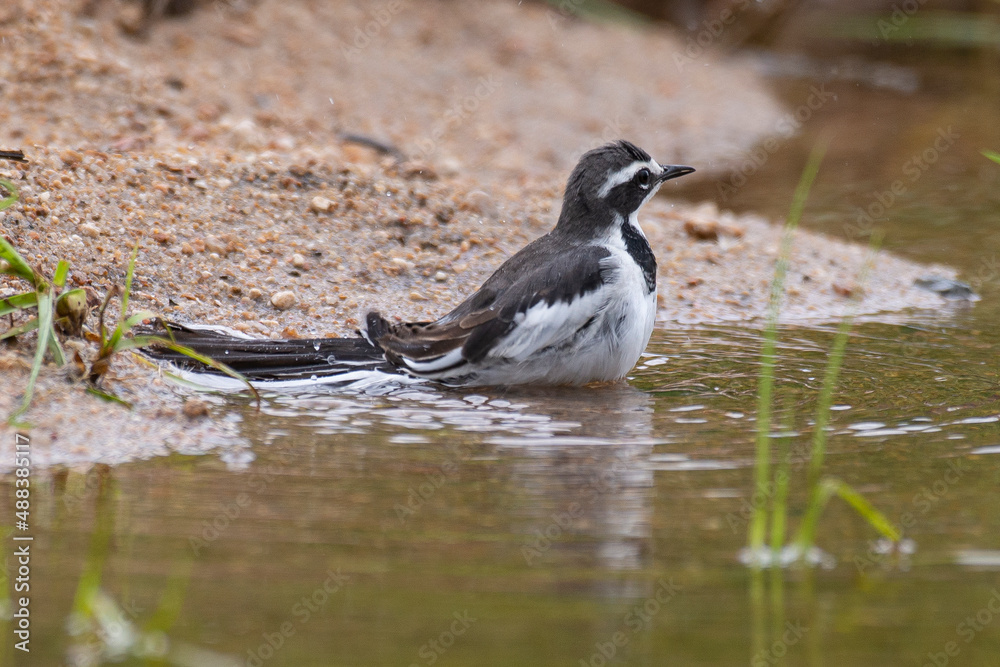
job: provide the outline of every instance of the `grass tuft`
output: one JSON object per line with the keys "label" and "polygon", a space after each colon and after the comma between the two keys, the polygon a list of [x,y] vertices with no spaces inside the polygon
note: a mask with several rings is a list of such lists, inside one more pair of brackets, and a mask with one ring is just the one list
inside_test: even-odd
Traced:
{"label": "grass tuft", "polygon": [[[766,498],[768,482],[770,475],[770,439],[778,320],[784,293],[784,288],[794,235],[801,217],[809,193],[817,175],[827,148],[826,143],[821,143],[813,149],[794,193],[792,205],[786,220],[771,290],[762,349],[761,373],[759,386],[755,467],[755,488],[760,498]],[[760,504],[754,507],[748,535],[749,546],[755,552],[763,548],[769,508]]]}
{"label": "grass tuft", "polygon": [[[28,382],[20,405],[7,419],[11,426],[29,426],[20,420],[30,406],[36,382],[47,353],[57,366],[65,366],[66,360],[58,333],[79,337],[87,335],[85,324],[89,311],[86,292],[82,289],[66,289],[70,266],[65,260],[58,260],[51,279],[29,265],[12,244],[0,235],[0,273],[28,282],[31,290],[0,299],[0,316],[35,310],[36,314],[26,321],[15,326],[12,319],[10,327],[0,335],[0,341],[37,330],[37,342]],[[84,368],[82,374],[89,382],[88,392],[105,399],[127,405],[128,403],[99,388],[114,356],[122,352],[152,346],[163,346],[209,366],[245,383],[260,406],[260,395],[247,379],[225,365],[166,338],[149,335],[132,335],[132,329],[141,322],[157,318],[156,314],[145,310],[127,316],[138,250],[136,242],[130,256],[124,289],[112,288],[100,309],[98,334],[88,336],[99,343],[97,356],[87,369],[77,354],[73,361]],[[109,332],[104,325],[104,313],[112,297],[120,291],[122,297],[115,327]],[[10,180],[0,179],[0,189],[5,194],[0,201],[0,212],[18,202],[18,190]]]}
{"label": "grass tuft", "polygon": [[[783,547],[787,526],[787,502],[790,478],[790,464],[787,443],[782,442],[780,467],[774,477],[774,496],[770,503],[755,504],[748,532],[749,562],[756,568],[764,564],[775,566],[791,561],[807,561],[811,556],[820,515],[830,498],[838,496],[850,505],[879,533],[896,543],[901,537],[900,531],[866,499],[842,480],[822,476],[830,412],[853,320],[852,314],[843,318],[834,339],[817,402],[807,476],[808,501],[803,519],[791,545]],[[771,435],[778,322],[793,237],[826,150],[826,142],[821,142],[812,151],[795,192],[785,228],[774,277],[764,334],[759,390],[755,466],[755,496],[768,499],[768,487],[771,476]],[[865,284],[882,241],[882,232],[874,232],[870,240],[869,251],[858,278],[859,287]],[[770,522],[770,550],[766,552],[764,546]],[[858,288],[855,299],[859,298],[864,289]]]}

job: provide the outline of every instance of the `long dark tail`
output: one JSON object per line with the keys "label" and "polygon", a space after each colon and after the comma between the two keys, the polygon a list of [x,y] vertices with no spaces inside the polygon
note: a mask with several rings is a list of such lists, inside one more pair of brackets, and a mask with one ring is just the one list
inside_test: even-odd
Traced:
{"label": "long dark tail", "polygon": [[[380,370],[391,373],[392,368],[385,360],[381,351],[363,338],[280,339],[276,340],[245,338],[212,328],[161,321],[152,327],[145,327],[136,333],[157,335],[164,338],[172,337],[175,342],[224,364],[252,380],[285,380],[327,377],[360,370]],[[147,356],[160,361],[168,361],[183,369],[199,372],[218,374],[217,370],[165,347],[154,346],[142,349]]]}

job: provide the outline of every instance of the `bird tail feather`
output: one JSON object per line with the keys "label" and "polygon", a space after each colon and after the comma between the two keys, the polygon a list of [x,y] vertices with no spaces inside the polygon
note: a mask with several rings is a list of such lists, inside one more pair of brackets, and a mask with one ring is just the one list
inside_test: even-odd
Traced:
{"label": "bird tail feather", "polygon": [[[161,321],[136,333],[171,338],[178,344],[226,365],[251,380],[286,380],[327,377],[359,370],[391,372],[380,349],[363,338],[282,339],[278,340],[252,338],[228,329],[203,325],[182,324],[170,321]],[[163,346],[153,346],[142,349],[144,353],[155,360],[170,362],[185,370],[217,374],[218,370],[194,360],[187,356]]]}

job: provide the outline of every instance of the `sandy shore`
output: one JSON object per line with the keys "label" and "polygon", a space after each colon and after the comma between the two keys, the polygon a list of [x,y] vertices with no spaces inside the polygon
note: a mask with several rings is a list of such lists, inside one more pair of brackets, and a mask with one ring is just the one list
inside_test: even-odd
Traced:
{"label": "sandy shore", "polygon": [[[0,9],[0,36],[7,49],[0,64],[5,104],[0,109],[0,148],[24,148],[30,165],[0,164],[0,174],[19,185],[22,200],[0,216],[3,232],[31,263],[50,273],[59,258],[72,263],[71,282],[98,300],[115,284],[122,285],[131,245],[139,246],[133,305],[176,319],[225,324],[255,335],[277,337],[349,335],[364,308],[378,308],[407,319],[431,319],[460,301],[509,255],[555,223],[563,181],[580,152],[607,139],[628,136],[662,160],[716,168],[774,130],[782,111],[755,77],[706,58],[685,72],[671,65],[680,43],[664,29],[591,26],[533,4],[425,2],[345,7],[335,2],[216,4],[185,19],[159,22],[144,41],[123,35],[114,3],[99,3],[96,17],[80,16],[76,3],[22,0]],[[136,405],[131,412],[82,393],[54,369],[46,369],[29,420],[43,463],[117,461],[166,453],[244,446],[232,424],[184,407],[185,394],[164,384],[150,368],[123,356],[115,365],[108,386]],[[665,322],[747,320],[763,314],[781,230],[763,219],[671,204],[667,186],[641,219],[660,262],[660,319]],[[795,246],[786,317],[830,319],[846,311],[866,249],[801,232]],[[940,298],[912,287],[915,277],[953,272],[882,255],[858,307],[860,312],[939,307]],[[26,338],[0,358],[0,374],[9,390],[0,398],[0,412],[10,413],[27,378],[25,364],[34,342]],[[364,147],[348,135],[363,135],[385,143],[387,151]],[[12,280],[0,280],[0,296],[22,289]]]}

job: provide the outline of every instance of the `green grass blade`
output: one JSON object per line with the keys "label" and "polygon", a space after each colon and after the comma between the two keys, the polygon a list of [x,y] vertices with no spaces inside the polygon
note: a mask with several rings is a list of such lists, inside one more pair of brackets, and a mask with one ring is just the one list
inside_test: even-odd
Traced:
{"label": "green grass blade", "polygon": [[6,266],[3,271],[6,274],[26,280],[34,286],[38,287],[40,282],[42,282],[31,268],[23,259],[13,246],[4,238],[0,235],[0,258],[6,262]]}
{"label": "green grass blade", "polygon": [[53,328],[48,340],[48,349],[52,356],[54,363],[58,366],[64,366],[66,362],[65,355],[60,342],[54,328]]}
{"label": "green grass blade", "polygon": [[26,412],[30,405],[35,384],[44,360],[45,353],[48,348],[48,341],[53,332],[54,301],[51,294],[46,291],[38,292],[38,341],[27,386],[20,406],[8,419],[8,423],[13,424]]}
{"label": "green grass blade", "polygon": [[8,208],[18,201],[18,191],[15,185],[9,180],[0,178],[0,186],[7,192],[7,196],[0,200],[0,212]]}
{"label": "green grass blade", "polygon": [[854,309],[867,281],[882,242],[883,233],[880,229],[871,235],[868,252],[857,280],[858,288],[849,313],[845,316],[838,327],[829,355],[829,359],[817,403],[809,470],[809,482],[811,486],[817,483],[824,459],[825,453],[826,436],[834,395],[854,318]]}
{"label": "green grass blade", "polygon": [[989,159],[999,164],[1000,164],[1000,153],[993,151],[984,149],[980,153]]}
{"label": "green grass blade", "polygon": [[822,480],[818,486],[818,492],[815,497],[816,512],[811,512],[805,517],[796,543],[801,553],[805,553],[812,546],[818,519],[830,498],[835,495],[839,496],[860,514],[870,525],[887,538],[895,542],[901,538],[901,532],[880,512],[875,508],[859,493],[843,481],[833,478],[827,478]]}
{"label": "green grass blade", "polygon": [[65,285],[69,270],[69,263],[64,260],[59,260],[52,281],[54,285],[61,289]]}
{"label": "green grass blade", "polygon": [[125,331],[127,333],[138,324],[146,320],[157,318],[156,314],[149,311],[141,311],[132,315],[123,322],[122,327]]}
{"label": "green grass blade", "polygon": [[[823,141],[813,148],[794,194],[792,203],[785,226],[773,280],[761,356],[761,369],[758,393],[757,425],[754,493],[761,498],[767,498],[767,486],[770,476],[770,438],[777,332],[777,325],[794,234],[827,148],[827,142]],[[749,548],[755,553],[763,547],[766,533],[767,511],[765,504],[759,502],[754,508],[748,532]]]}
{"label": "green grass blade", "polygon": [[[3,271],[10,275],[21,278],[37,286],[39,281],[34,271],[24,260],[13,246],[0,235],[0,258],[6,262],[7,266]],[[5,179],[0,179],[0,187],[8,192],[7,196],[0,201],[0,212],[14,204],[18,199],[18,192],[13,183]]]}
{"label": "green grass blade", "polygon": [[114,523],[117,491],[113,479],[101,479],[95,505],[95,522],[83,571],[78,582],[72,607],[73,613],[81,615],[86,618],[91,618],[94,613],[93,606],[100,590],[104,565],[111,550],[111,541],[114,530]]}
{"label": "green grass blade", "polygon": [[[125,287],[121,299],[121,307],[118,324],[109,338],[105,340],[102,331],[101,355],[105,356],[116,352],[123,337],[134,324],[126,325],[132,318],[126,319],[126,315],[134,274],[135,264],[138,252],[138,243],[137,241],[132,250],[127,270]],[[156,316],[150,313],[143,313],[141,318],[136,322]]]}
{"label": "green grass blade", "polygon": [[124,336],[135,326],[145,320],[157,318],[155,314],[149,311],[141,311],[120,322],[107,342],[106,348],[109,354],[115,352],[130,348],[124,348],[120,347]]}
{"label": "green grass blade", "polygon": [[144,627],[145,632],[155,632],[166,633],[170,631],[180,616],[194,567],[193,559],[187,558],[174,566],[174,570],[171,575],[163,592],[156,610]]}
{"label": "green grass blade", "polygon": [[86,392],[104,400],[122,405],[130,409],[133,407],[131,403],[114,395],[91,386],[86,388]]}
{"label": "green grass blade", "polygon": [[825,486],[831,488],[832,492],[849,504],[854,509],[875,529],[885,537],[895,542],[900,541],[901,533],[898,528],[866,499],[849,485],[838,479],[830,478],[823,481]]}
{"label": "green grass blade", "polygon": [[7,331],[0,335],[0,340],[2,340],[29,332],[37,329],[39,324],[39,319],[36,317],[31,320],[21,325],[8,329]]}
{"label": "green grass blade", "polygon": [[126,314],[132,286],[135,265],[138,252],[138,240],[133,247],[129,262],[126,278],[125,288],[121,300],[121,311],[119,320],[124,322]]}
{"label": "green grass blade", "polygon": [[161,341],[166,340],[155,336],[140,335],[134,337],[123,339],[119,344],[115,351],[120,352],[131,350],[139,349],[162,344]]}
{"label": "green grass blade", "polygon": [[[804,517],[795,541],[805,550],[812,546],[815,536],[815,530],[822,508],[818,502],[820,476],[825,458],[827,427],[829,423],[834,394],[854,319],[854,313],[850,311],[839,324],[829,355],[829,359],[817,403],[808,473],[809,498]],[[857,280],[858,286],[851,307],[852,311],[860,298],[882,243],[883,235],[882,230],[876,230],[871,237],[868,251]]]}
{"label": "green grass blade", "polygon": [[780,462],[774,479],[775,493],[771,515],[771,549],[774,559],[778,561],[778,556],[784,544],[787,519],[787,502],[790,479],[790,455],[789,438],[785,437],[780,439],[779,447],[780,455]]}
{"label": "green grass blade", "polygon": [[[59,340],[52,329],[46,343],[48,350],[52,353],[54,362],[60,366],[65,365],[65,356]],[[35,330],[39,328],[39,318],[36,317],[23,324],[9,329],[0,335],[0,340],[2,340],[23,334]]]}
{"label": "green grass blade", "polygon": [[7,297],[0,299],[0,316],[6,315],[12,312],[33,307],[37,305],[37,293],[33,291]]}
{"label": "green grass blade", "polygon": [[226,365],[198,352],[188,347],[158,336],[136,336],[125,341],[132,348],[147,347],[153,345],[158,345],[179,353],[219,371],[245,384],[255,398],[259,410],[261,398],[258,392],[246,377]]}

